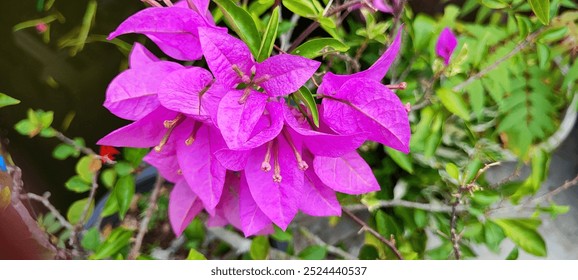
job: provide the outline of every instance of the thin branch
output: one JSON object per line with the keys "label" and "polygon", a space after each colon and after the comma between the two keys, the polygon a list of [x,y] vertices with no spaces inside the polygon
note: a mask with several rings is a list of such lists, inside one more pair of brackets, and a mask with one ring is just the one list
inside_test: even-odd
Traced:
{"label": "thin branch", "polygon": [[530,200],[531,203],[537,204],[541,202],[541,201],[548,200],[552,199],[553,197],[566,190],[573,186],[577,185],[578,183],[578,173],[575,178],[571,180],[566,180],[564,184],[547,193],[543,195]]}
{"label": "thin branch", "polygon": [[403,257],[397,248],[396,249],[395,242],[392,240],[388,240],[372,228],[366,223],[347,209],[342,209],[343,213],[344,213],[351,218],[351,219],[362,227],[361,229],[362,231],[366,231],[371,234],[391,249],[393,253],[397,256],[398,259],[402,260],[404,259]]}
{"label": "thin branch", "polygon": [[340,248],[336,247],[332,245],[328,244],[319,237],[304,227],[300,227],[300,232],[308,239],[314,243],[318,245],[320,245],[326,247],[327,251],[331,253],[341,257],[347,260],[357,260],[358,258]]}
{"label": "thin branch", "polygon": [[157,201],[159,197],[161,188],[164,182],[164,180],[160,174],[157,178],[150,196],[148,206],[144,216],[141,221],[139,227],[138,233],[135,240],[135,243],[130,252],[128,258],[130,260],[135,260],[140,253],[140,249],[145,235],[148,230],[148,225],[157,206]]}
{"label": "thin branch", "polygon": [[[447,205],[443,205],[429,204],[410,201],[404,200],[381,200],[376,202],[372,202],[372,206],[368,206],[361,204],[356,204],[344,206],[347,210],[352,211],[359,211],[366,210],[373,211],[380,208],[398,207],[398,206],[410,208],[419,209],[431,212],[443,212],[448,213],[452,212],[452,207]],[[460,206],[456,209],[459,213],[465,211],[465,208]]]}
{"label": "thin branch", "polygon": [[60,141],[73,147],[78,151],[79,151],[87,155],[91,155],[97,157],[101,157],[97,154],[91,149],[87,147],[79,145],[79,144],[74,141],[74,140],[67,137],[59,131],[55,131],[55,137],[60,140]]}
{"label": "thin branch", "polygon": [[496,61],[494,63],[475,74],[465,81],[453,87],[453,91],[458,92],[462,90],[467,86],[476,80],[482,77],[491,71],[496,68],[502,63],[506,61],[521,51],[536,39],[540,34],[546,30],[545,28],[540,28],[540,29],[530,34],[510,52]]}
{"label": "thin branch", "polygon": [[456,260],[460,260],[461,258],[461,254],[460,247],[459,243],[460,239],[456,232],[457,216],[457,207],[460,203],[460,199],[461,198],[457,197],[455,202],[452,204],[452,208],[450,224],[450,232],[453,250]]}
{"label": "thin branch", "polygon": [[98,181],[99,171],[95,171],[92,177],[92,183],[89,195],[87,201],[86,205],[85,205],[79,220],[74,226],[71,235],[70,240],[70,244],[75,250],[79,248],[78,246],[80,243],[80,233],[84,228],[84,224],[89,212],[90,207],[95,199],[97,189],[99,188]]}
{"label": "thin branch", "polygon": [[73,227],[52,204],[50,203],[49,198],[51,194],[49,192],[45,192],[42,196],[32,193],[28,193],[20,195],[20,198],[23,199],[34,200],[39,202],[43,204],[55,217],[60,223],[62,225],[66,228],[73,231]]}

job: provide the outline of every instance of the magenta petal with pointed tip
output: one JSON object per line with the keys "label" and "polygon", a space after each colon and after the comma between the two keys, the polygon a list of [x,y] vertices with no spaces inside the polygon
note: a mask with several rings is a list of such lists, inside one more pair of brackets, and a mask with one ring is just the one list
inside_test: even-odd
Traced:
{"label": "magenta petal with pointed tip", "polygon": [[436,44],[436,54],[444,60],[445,65],[449,65],[450,59],[457,45],[457,39],[450,29],[446,27],[441,33]]}
{"label": "magenta petal with pointed tip", "polygon": [[317,156],[314,158],[313,165],[315,172],[321,181],[333,190],[348,194],[357,195],[380,190],[380,187],[370,167],[355,150],[343,156],[335,158]]}
{"label": "magenta petal with pointed tip", "polygon": [[[318,92],[329,95],[335,94],[341,87],[344,83],[351,79],[358,78],[364,78],[374,80],[380,82],[385,76],[390,67],[395,60],[397,55],[400,51],[402,31],[403,26],[401,26],[393,42],[389,47],[371,67],[363,71],[349,75],[342,75],[334,74],[330,72],[325,75],[318,89]],[[355,92],[351,92],[352,96]]]}
{"label": "magenta petal with pointed tip", "polygon": [[129,62],[130,68],[142,68],[146,65],[153,62],[157,62],[160,60],[159,59],[141,44],[137,42],[135,42],[132,50],[129,57]]}
{"label": "magenta petal with pointed tip", "polygon": [[256,65],[255,81],[265,80],[259,84],[269,96],[284,96],[296,91],[310,79],[320,65],[320,62],[302,57],[288,54],[282,54],[278,55],[275,55]]}
{"label": "magenta petal with pointed tip", "polygon": [[265,113],[261,116],[259,120],[253,129],[250,138],[244,143],[240,145],[237,149],[242,150],[248,150],[259,146],[272,140],[279,135],[283,127],[284,123],[283,121],[282,104],[278,102],[270,101],[266,103],[266,109]]}
{"label": "magenta petal with pointed tip", "polygon": [[352,134],[362,132],[366,133],[369,140],[375,141],[405,153],[409,153],[409,144],[411,133],[407,112],[404,106],[396,94],[380,83],[376,81],[365,79],[352,79],[344,84],[334,97],[345,101],[340,101],[329,98],[323,99],[324,113],[324,119],[330,127],[339,133],[346,134]]}
{"label": "magenta petal with pointed tip", "polygon": [[312,154],[316,155],[334,157],[338,157],[356,149],[362,145],[366,138],[366,133],[358,133],[351,135],[343,135],[331,134],[312,130],[309,126],[306,121],[303,123],[299,123],[292,111],[288,106],[284,106],[284,116],[285,120],[293,134],[297,134],[300,136],[294,137],[301,139],[307,148]]}
{"label": "magenta petal with pointed tip", "polygon": [[271,220],[264,214],[255,201],[252,196],[248,185],[247,184],[246,180],[243,175],[241,178],[239,192],[239,211],[241,223],[241,227],[243,232],[246,237],[257,234],[265,230],[271,226]]}
{"label": "magenta petal with pointed tip", "polygon": [[[194,142],[189,146],[184,141],[188,136],[188,134],[178,136],[175,130],[174,137],[184,140],[176,142],[177,158],[184,177],[193,192],[198,195],[206,209],[211,214],[219,202],[222,192],[226,173],[226,169],[212,156],[213,152],[224,147],[223,141],[219,140],[218,131],[207,126],[203,125],[196,133]],[[183,122],[180,126],[184,127],[188,126],[187,122]]]}
{"label": "magenta petal with pointed tip", "polygon": [[170,111],[162,107],[160,107],[143,118],[128,125],[120,128],[108,134],[97,142],[98,145],[102,145],[118,147],[127,147],[146,148],[158,145],[166,131],[164,124],[164,120],[172,120],[177,116],[177,112]]}
{"label": "magenta petal with pointed tip", "polygon": [[177,63],[160,61],[162,62],[148,63],[145,67],[141,68],[128,69],[115,77],[108,87],[106,93],[106,98],[104,105],[109,111],[119,117],[130,120],[137,120],[142,118],[157,108],[160,104],[157,95],[161,82],[161,78],[176,70],[184,68]]}
{"label": "magenta petal with pointed tip", "polygon": [[259,92],[252,90],[248,97],[243,104],[239,104],[239,101],[244,94],[244,90],[231,90],[223,97],[219,105],[217,121],[219,128],[229,148],[233,149],[237,149],[248,141],[255,126],[259,120],[263,113],[267,102],[267,96]]}
{"label": "magenta petal with pointed tip", "polygon": [[254,64],[254,60],[248,47],[244,42],[224,32],[210,28],[199,28],[199,33],[202,49],[208,65],[211,71],[218,81],[230,88],[243,81],[238,72],[234,70],[234,66],[238,67],[238,70],[248,77],[251,77],[251,69]]}
{"label": "magenta petal with pointed tip", "polygon": [[199,117],[205,117],[202,119],[210,119],[210,114],[203,105],[205,97],[204,95],[213,81],[213,77],[210,72],[202,68],[195,67],[175,71],[168,75],[161,83],[158,96],[160,103],[165,107],[171,110],[183,113],[196,119]]}
{"label": "magenta petal with pointed tip", "polygon": [[[308,168],[304,173],[304,183],[302,191],[303,195],[298,208],[307,215],[316,216],[341,216],[341,207],[337,198],[334,190],[326,186],[318,177],[313,169],[314,168]],[[307,153],[304,153],[304,159],[306,162],[313,163],[313,157]]]}
{"label": "magenta petal with pointed tip", "polygon": [[[214,25],[214,21],[211,13],[209,9],[208,10],[210,1],[208,0],[183,0],[174,4],[173,7],[187,8],[191,8],[192,9],[203,17],[207,23],[207,24],[212,26]],[[192,7],[189,5],[192,4]]]}
{"label": "magenta petal with pointed tip", "polygon": [[250,152],[250,150],[244,150],[240,151],[232,150],[225,148],[215,152],[214,156],[226,169],[234,171],[240,171],[244,169],[246,165]]}
{"label": "magenta petal with pointed tip", "polygon": [[182,180],[176,183],[170,195],[168,210],[169,218],[172,229],[176,236],[180,236],[197,214],[203,209],[203,205],[184,180]]}
{"label": "magenta petal with pointed tip", "polygon": [[[272,150],[271,162],[270,163],[272,167],[270,171],[266,172],[261,169],[261,165],[265,157],[267,145],[254,149],[249,157],[245,170],[245,174],[252,196],[259,207],[271,221],[284,230],[285,230],[298,211],[299,202],[301,198],[301,190],[304,179],[303,171],[299,169],[294,155],[289,145],[284,138],[280,137],[276,140],[279,145],[273,145]],[[273,177],[275,166],[275,148],[278,152],[278,163],[280,167],[281,182],[274,182]],[[295,143],[297,150],[300,150],[299,143]]]}
{"label": "magenta petal with pointed tip", "polygon": [[162,51],[173,58],[181,60],[196,60],[202,57],[197,28],[205,26],[209,26],[203,17],[191,9],[176,7],[167,8],[157,7],[151,7],[138,12],[131,16],[118,26],[116,30],[109,35],[109,40],[121,35],[129,33],[137,33],[144,34],[157,44]]}
{"label": "magenta petal with pointed tip", "polygon": [[179,173],[179,167],[176,153],[174,145],[167,145],[159,152],[153,150],[148,153],[142,160],[146,162],[157,169],[161,176],[167,180],[174,183],[184,178]]}

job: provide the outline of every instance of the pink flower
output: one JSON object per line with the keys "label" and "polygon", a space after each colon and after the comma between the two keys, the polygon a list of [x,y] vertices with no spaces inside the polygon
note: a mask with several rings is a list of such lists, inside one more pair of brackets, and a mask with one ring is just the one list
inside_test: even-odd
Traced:
{"label": "pink flower", "polygon": [[38,25],[37,23],[35,27],[37,31],[37,32],[42,33],[46,32],[48,29],[48,25],[45,23],[38,23]]}
{"label": "pink flower", "polygon": [[449,28],[444,28],[439,37],[436,46],[436,54],[444,60],[445,65],[449,65],[450,59],[457,45],[457,40],[455,36]]}

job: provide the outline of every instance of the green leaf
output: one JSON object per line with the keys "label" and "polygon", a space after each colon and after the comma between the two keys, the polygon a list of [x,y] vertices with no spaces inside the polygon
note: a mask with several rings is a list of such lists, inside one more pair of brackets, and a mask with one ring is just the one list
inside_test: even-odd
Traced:
{"label": "green leaf", "polygon": [[532,156],[531,163],[532,169],[531,180],[533,189],[533,193],[537,192],[540,187],[542,183],[546,178],[548,173],[548,170],[550,159],[549,153],[548,153],[542,149],[537,149]]}
{"label": "green leaf", "polygon": [[316,17],[319,12],[318,10],[313,2],[314,0],[286,0],[282,1],[283,6],[284,6],[292,12],[303,17],[312,18],[312,17]]}
{"label": "green leaf", "polygon": [[114,214],[118,212],[118,203],[114,194],[110,194],[107,199],[103,210],[101,214],[101,217],[106,217]]}
{"label": "green leaf", "polygon": [[92,178],[95,173],[98,169],[95,168],[99,165],[98,164],[94,162],[99,162],[100,164],[100,160],[92,157],[93,156],[84,156],[77,162],[76,167],[76,171],[78,175],[79,175],[81,179],[88,183],[92,182]]}
{"label": "green leaf", "polygon": [[134,171],[134,167],[130,164],[126,162],[118,162],[118,163],[114,165],[114,169],[118,174],[118,176],[126,176],[130,174]]}
{"label": "green leaf", "polygon": [[[391,235],[392,235],[397,238],[401,235],[401,231],[398,226],[393,217],[380,210],[378,210],[375,217],[376,227],[378,232],[383,236],[388,239],[389,239]],[[412,219],[413,221],[413,216]]]}
{"label": "green leaf", "polygon": [[279,7],[277,6],[273,11],[270,18],[264,33],[259,49],[257,57],[257,61],[259,62],[263,61],[270,56],[276,39],[279,26]]}
{"label": "green leaf", "polygon": [[496,219],[493,221],[502,228],[506,236],[510,238],[518,247],[531,254],[537,256],[546,256],[547,252],[545,241],[536,229],[536,223],[540,223],[538,220],[524,219]]}
{"label": "green leaf", "polygon": [[65,187],[70,190],[78,193],[82,193],[90,190],[91,188],[90,184],[86,182],[80,177],[77,175],[72,177],[65,183]]}
{"label": "green leaf", "polygon": [[469,100],[472,106],[472,109],[478,119],[481,120],[483,115],[483,111],[485,107],[485,92],[481,80],[476,80],[466,87],[466,91],[468,92]]}
{"label": "green leaf", "polygon": [[307,87],[303,86],[296,92],[295,93],[296,97],[304,103],[307,107],[311,113],[311,116],[313,120],[314,125],[319,128],[319,114],[316,102],[312,94]]}
{"label": "green leaf", "polygon": [[414,171],[411,157],[404,153],[393,149],[388,147],[385,147],[385,151],[396,164],[404,170],[411,174],[413,174]]}
{"label": "green leaf", "polygon": [[375,246],[367,244],[363,245],[359,252],[358,257],[361,260],[375,260],[379,259],[379,253]]}
{"label": "green leaf", "polygon": [[506,260],[517,260],[519,255],[519,251],[518,247],[514,247],[511,252],[507,255]]}
{"label": "green leaf", "polygon": [[461,95],[450,90],[445,88],[440,88],[436,93],[442,103],[449,111],[463,119],[469,122],[470,118],[470,110],[467,104]]}
{"label": "green leaf", "polygon": [[270,246],[269,241],[267,236],[256,236],[252,241],[250,249],[250,255],[253,260],[265,260],[267,257],[269,252]]}
{"label": "green leaf", "polygon": [[105,169],[101,174],[101,179],[103,183],[104,186],[110,189],[113,188],[115,182],[117,177],[117,174],[115,170],[113,169]]}
{"label": "green leaf", "polygon": [[[76,201],[69,208],[67,212],[67,218],[70,223],[74,225],[75,224],[79,223],[84,210],[88,202],[88,198],[87,198]],[[92,200],[91,203],[88,209],[88,211],[85,218],[90,217],[92,214],[94,207],[94,203]]]}
{"label": "green leaf", "polygon": [[226,22],[235,32],[248,46],[254,57],[258,56],[260,44],[261,44],[261,37],[254,21],[250,14],[231,0],[213,0],[219,7],[222,12]]}
{"label": "green leaf", "polygon": [[189,251],[188,255],[186,259],[187,260],[207,260],[207,259],[203,254],[192,248]]}
{"label": "green leaf", "polygon": [[27,135],[25,136],[33,137],[37,135],[40,131],[41,129],[37,126],[33,124],[30,120],[26,119],[24,119],[15,124],[14,129],[22,135]]}
{"label": "green leaf", "polygon": [[145,148],[124,148],[122,153],[124,157],[132,166],[136,168],[141,164],[142,160],[144,157],[149,151],[149,149]]}
{"label": "green leaf", "polygon": [[486,246],[491,250],[495,252],[498,252],[500,248],[499,246],[504,239],[505,237],[504,233],[501,227],[499,226],[495,223],[489,220],[484,224],[484,234]]}
{"label": "green leaf", "polygon": [[96,250],[101,243],[100,237],[100,233],[97,227],[92,227],[84,234],[82,239],[81,244],[84,249],[92,251],[96,251]]}
{"label": "green leaf", "polygon": [[133,197],[135,193],[135,182],[133,176],[127,175],[129,176],[124,176],[119,178],[114,187],[113,192],[118,204],[120,217],[123,219],[129,208]]}
{"label": "green leaf", "polygon": [[445,167],[446,172],[448,173],[450,177],[459,181],[460,171],[459,173],[459,168],[453,163],[447,163]]}
{"label": "green leaf", "polygon": [[21,101],[11,97],[3,93],[0,93],[0,108],[8,106],[13,105],[19,104]]}
{"label": "green leaf", "polygon": [[315,246],[310,246],[302,250],[298,255],[300,259],[305,260],[324,260],[327,254],[327,250],[324,246],[314,245]]}
{"label": "green leaf", "polygon": [[275,226],[275,232],[270,236],[274,239],[281,242],[288,242],[292,240],[293,236],[289,232],[281,230],[281,229]]}
{"label": "green leaf", "polygon": [[501,0],[482,0],[482,4],[487,7],[493,9],[502,9],[508,7],[508,4]]}
{"label": "green leaf", "polygon": [[550,0],[528,0],[532,9],[534,13],[538,18],[544,25],[548,25],[549,23],[550,17],[550,13],[549,9],[550,5]]}
{"label": "green leaf", "polygon": [[292,54],[299,55],[308,58],[312,59],[323,55],[327,53],[336,52],[345,52],[349,50],[349,47],[340,41],[336,39],[332,38],[315,38],[307,41],[296,48],[292,52]]}
{"label": "green leaf", "polygon": [[132,235],[132,231],[120,227],[113,230],[109,236],[98,248],[94,254],[89,257],[89,259],[98,260],[110,257],[118,253],[125,247],[129,245]]}
{"label": "green leaf", "polygon": [[40,111],[36,113],[39,114],[39,117],[42,128],[49,128],[51,125],[53,121],[54,117],[54,113],[51,111],[46,112]]}
{"label": "green leaf", "polygon": [[61,160],[63,160],[71,156],[77,157],[80,153],[73,147],[67,144],[60,144],[54,149],[52,154],[54,158]]}

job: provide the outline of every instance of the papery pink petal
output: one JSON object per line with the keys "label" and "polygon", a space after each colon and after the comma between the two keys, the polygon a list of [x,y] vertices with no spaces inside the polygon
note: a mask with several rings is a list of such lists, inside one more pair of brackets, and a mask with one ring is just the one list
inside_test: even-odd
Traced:
{"label": "papery pink petal", "polygon": [[[202,16],[203,16],[208,25],[214,25],[214,21],[211,13],[209,9],[208,10],[210,1],[208,0],[183,0],[174,4],[173,7],[190,8]],[[191,6],[192,3],[192,8]]]}
{"label": "papery pink petal", "polygon": [[[299,205],[299,209],[306,214],[313,216],[341,216],[341,207],[335,193],[335,191],[325,185],[317,176],[313,168],[308,168],[304,173],[304,183],[302,191],[303,195]],[[304,153],[304,160],[307,162],[312,163],[314,158],[308,153]]]}
{"label": "papery pink petal", "polygon": [[127,147],[146,148],[158,145],[166,131],[166,129],[163,124],[165,120],[173,120],[177,115],[177,113],[166,109],[161,106],[154,111],[143,118],[126,126],[120,128],[108,134],[97,142],[98,145],[102,145],[118,147]]}
{"label": "papery pink petal", "polygon": [[157,94],[161,83],[162,78],[172,72],[184,67],[176,63],[160,61],[160,62],[148,63],[145,67],[126,70],[113,79],[106,91],[106,98],[104,105],[109,111],[119,117],[130,120],[138,120],[156,109],[159,105]]}
{"label": "papery pink petal", "polygon": [[450,29],[446,27],[441,33],[436,44],[436,54],[444,60],[445,65],[448,65],[451,57],[457,45],[457,39]]}
{"label": "papery pink petal", "polygon": [[320,62],[302,57],[288,54],[279,54],[271,57],[256,65],[255,81],[265,80],[259,84],[269,96],[284,96],[296,91],[310,79],[320,65]]}
{"label": "papery pink petal", "polygon": [[358,78],[364,78],[374,80],[380,82],[384,78],[392,63],[395,61],[396,57],[400,50],[403,26],[401,26],[393,42],[389,47],[371,67],[363,71],[349,75],[338,75],[330,72],[325,75],[318,89],[318,93],[321,93],[329,95],[335,94],[341,87],[344,83],[351,79]]}
{"label": "papery pink petal", "polygon": [[157,62],[160,60],[159,59],[141,44],[137,42],[135,42],[132,50],[129,57],[129,62],[130,68],[142,68],[146,65],[153,62]]}
{"label": "papery pink petal", "polygon": [[225,95],[220,102],[218,110],[217,123],[220,130],[229,148],[233,149],[237,149],[244,143],[248,141],[255,126],[263,114],[267,101],[267,96],[256,91],[252,90],[245,102],[239,105],[239,101],[244,93],[244,90],[232,90]]}
{"label": "papery pink petal", "polygon": [[248,185],[246,180],[242,175],[241,179],[239,193],[239,209],[242,231],[246,237],[257,234],[271,227],[271,220],[264,214],[255,201],[252,196]]}
{"label": "papery pink petal", "polygon": [[174,145],[166,145],[160,152],[154,151],[156,150],[151,150],[142,160],[146,162],[157,169],[160,175],[167,180],[174,183],[184,178],[179,172],[180,168],[179,166],[176,153]]}
{"label": "papery pink petal", "polygon": [[393,8],[388,2],[386,5],[385,1],[392,1],[390,0],[374,0],[372,1],[373,7],[382,12],[387,13],[393,14]]}
{"label": "papery pink petal", "polygon": [[339,91],[335,94],[335,98],[344,100],[344,102],[328,98],[323,99],[325,121],[330,127],[339,133],[346,134],[352,134],[362,132],[366,133],[369,140],[375,141],[405,153],[409,153],[409,144],[411,133],[407,112],[404,106],[396,94],[377,81],[365,79],[352,79],[344,84]]}
{"label": "papery pink petal", "polygon": [[170,195],[168,211],[170,224],[176,236],[180,236],[197,214],[203,209],[203,205],[184,180],[182,180],[176,183]]}
{"label": "papery pink petal", "polygon": [[249,150],[240,150],[242,151],[231,150],[227,148],[217,150],[214,154],[215,157],[226,169],[234,171],[240,171],[244,169],[246,165],[249,155],[251,151]]}
{"label": "papery pink petal", "polygon": [[282,104],[278,102],[271,101],[266,103],[266,110],[257,123],[254,128],[249,139],[244,143],[240,145],[237,149],[242,150],[246,150],[250,149],[255,148],[274,139],[280,133],[282,129],[284,124],[283,119]]}
{"label": "papery pink petal", "polygon": [[218,209],[222,214],[228,223],[239,229],[242,229],[240,217],[239,204],[240,188],[240,184],[241,180],[240,175],[233,172],[227,172],[223,193],[219,204]]}
{"label": "papery pink petal", "polygon": [[138,12],[127,19],[113,32],[108,36],[109,40],[123,34],[132,33],[140,33],[145,35],[158,45],[161,50],[168,55],[176,59],[183,60],[198,60],[202,55],[199,41],[197,27],[208,26],[204,19],[194,11],[187,8],[173,7],[169,8],[155,7],[151,7]]}
{"label": "papery pink petal", "polygon": [[[175,71],[168,75],[161,83],[158,96],[160,103],[165,107],[171,110],[183,113],[194,118],[203,117],[206,119],[210,118],[210,113],[204,109],[203,103],[204,94],[213,81],[213,77],[209,71],[199,67],[192,67],[185,69]],[[201,97],[201,92],[203,96]]]}
{"label": "papery pink petal", "polygon": [[362,145],[366,138],[366,133],[358,133],[351,135],[343,135],[331,134],[312,130],[306,122],[302,124],[299,123],[294,114],[288,106],[284,106],[284,115],[285,121],[289,126],[291,131],[299,135],[299,139],[304,142],[305,145],[310,152],[315,155],[335,157],[340,156],[356,149]]}
{"label": "papery pink petal", "polygon": [[[214,151],[223,148],[224,144],[219,138],[215,129],[213,132],[209,126],[203,125],[196,133],[194,142],[191,145],[187,145],[184,140],[188,137],[188,134],[182,135],[173,135],[184,141],[177,141],[177,158],[184,177],[193,192],[198,195],[206,209],[211,214],[219,202],[222,192],[226,174],[226,170],[212,155]],[[184,127],[188,124],[184,123],[180,125]],[[190,126],[192,131],[192,124]]]}
{"label": "papery pink petal", "polygon": [[218,81],[230,88],[242,81],[238,73],[234,69],[235,65],[241,72],[248,77],[251,77],[251,69],[254,64],[254,60],[248,47],[244,42],[224,32],[209,28],[199,28],[199,33],[202,49],[208,65],[211,71]]}
{"label": "papery pink petal", "polygon": [[[261,165],[265,157],[267,144],[253,150],[250,156],[245,169],[245,174],[252,196],[259,207],[271,221],[284,230],[285,230],[298,211],[299,202],[302,194],[301,190],[303,185],[304,177],[303,172],[299,169],[294,155],[289,145],[282,136],[277,138],[278,148],[278,160],[280,168],[281,182],[274,182],[272,177],[274,173],[275,160],[274,151],[272,151],[271,163],[272,169],[266,172],[261,169]],[[300,151],[299,143],[295,143],[297,149]],[[273,145],[273,150],[275,149],[275,145]]]}
{"label": "papery pink petal", "polygon": [[380,187],[370,167],[355,150],[341,157],[334,158],[317,156],[314,158],[313,165],[315,172],[321,181],[327,186],[336,191],[348,194],[357,195],[380,190]]}

